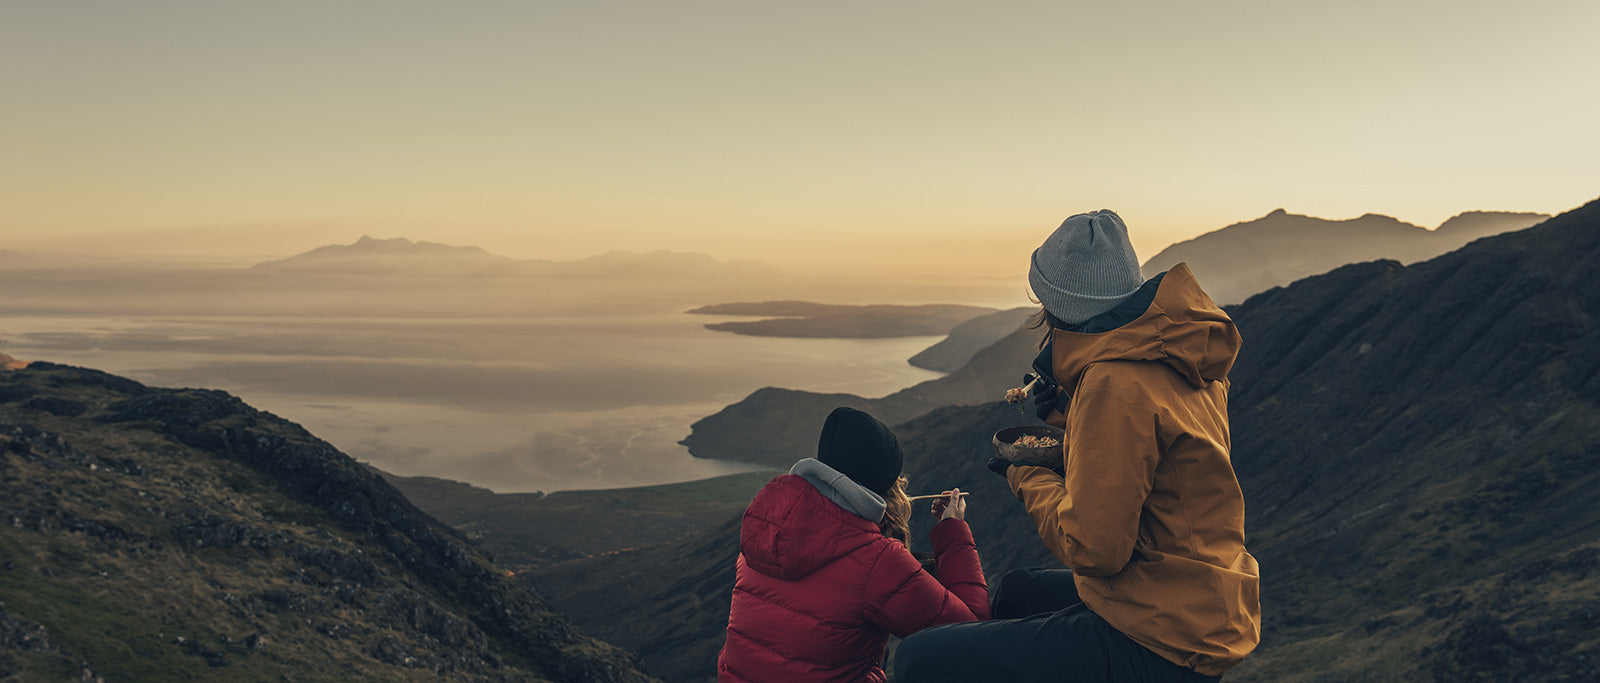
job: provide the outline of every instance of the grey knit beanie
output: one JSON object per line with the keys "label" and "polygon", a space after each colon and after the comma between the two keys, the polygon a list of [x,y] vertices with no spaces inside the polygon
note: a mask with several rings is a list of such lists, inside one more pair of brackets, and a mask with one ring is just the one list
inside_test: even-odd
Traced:
{"label": "grey knit beanie", "polygon": [[1133,295],[1143,283],[1139,265],[1122,219],[1109,209],[1069,216],[1032,254],[1029,276],[1030,287],[1046,310],[1064,322],[1075,325],[1113,308]]}

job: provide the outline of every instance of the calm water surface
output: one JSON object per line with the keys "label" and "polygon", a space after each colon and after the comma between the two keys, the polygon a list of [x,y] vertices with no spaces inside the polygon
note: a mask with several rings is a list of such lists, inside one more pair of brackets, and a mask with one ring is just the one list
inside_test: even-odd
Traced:
{"label": "calm water surface", "polygon": [[863,340],[759,338],[708,331],[702,325],[726,318],[684,315],[678,305],[658,310],[492,318],[385,318],[206,316],[5,316],[0,331],[12,356],[98,368],[157,386],[193,386],[227,390],[253,405],[299,423],[353,457],[395,474],[446,477],[504,492],[620,487],[683,481],[754,469],[741,464],[692,458],[677,442],[689,433],[689,424],[767,385],[877,397],[938,375],[904,362],[939,337]]}

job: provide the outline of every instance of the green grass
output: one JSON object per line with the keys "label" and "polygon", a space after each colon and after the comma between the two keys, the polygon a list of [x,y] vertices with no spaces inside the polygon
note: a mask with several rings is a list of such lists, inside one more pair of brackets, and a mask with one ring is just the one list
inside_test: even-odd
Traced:
{"label": "green grass", "polygon": [[[51,641],[63,650],[67,657],[85,659],[92,663],[97,674],[117,680],[201,680],[209,667],[200,660],[182,655],[174,648],[163,646],[160,615],[133,611],[123,601],[129,595],[104,589],[98,590],[82,585],[80,577],[67,575],[60,569],[55,577],[43,577],[36,559],[38,552],[26,553],[10,537],[0,536],[0,546],[5,557],[14,558],[12,568],[0,573],[0,593],[13,617],[36,621],[46,626]],[[61,553],[55,548],[47,548],[56,557],[69,556],[71,552]]]}

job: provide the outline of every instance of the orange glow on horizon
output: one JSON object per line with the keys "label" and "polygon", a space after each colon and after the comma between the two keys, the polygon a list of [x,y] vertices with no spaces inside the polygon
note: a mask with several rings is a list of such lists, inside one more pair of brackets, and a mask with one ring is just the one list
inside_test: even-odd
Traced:
{"label": "orange glow on horizon", "polygon": [[189,256],[243,263],[353,240],[363,234],[477,246],[514,258],[574,259],[614,249],[671,250],[890,274],[942,270],[1005,278],[1066,214],[1111,207],[1127,218],[1139,254],[1281,208],[1334,220],[1378,212],[1430,228],[1468,209],[1559,212],[1597,194],[1600,132],[1588,118],[1600,105],[1600,46],[1585,31],[1600,22],[1600,5],[1574,0],[1527,7],[1473,0],[1444,10],[1432,3],[1360,2],[1329,6],[1263,2],[1043,3],[1002,12],[977,6],[936,8],[905,2],[730,6],[712,2],[665,7],[636,0],[570,7],[536,3],[478,8],[358,0],[340,4],[208,5],[161,0],[134,5],[94,0],[84,3],[26,3],[10,8],[0,30],[0,80],[13,95],[0,119],[0,249]]}

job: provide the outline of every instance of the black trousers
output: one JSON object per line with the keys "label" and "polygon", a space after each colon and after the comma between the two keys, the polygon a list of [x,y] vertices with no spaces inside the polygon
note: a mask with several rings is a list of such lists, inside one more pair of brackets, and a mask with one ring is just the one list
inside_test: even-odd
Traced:
{"label": "black trousers", "polygon": [[1215,682],[1221,678],[1204,676],[1166,660],[1123,635],[1084,606],[1077,593],[1071,572],[1064,569],[1022,569],[1006,573],[991,591],[992,620],[938,626],[915,633],[901,642],[894,656],[894,671],[896,683],[1040,682],[1171,683]]}

